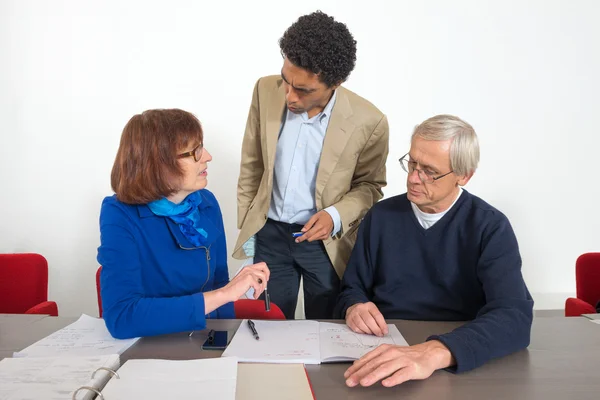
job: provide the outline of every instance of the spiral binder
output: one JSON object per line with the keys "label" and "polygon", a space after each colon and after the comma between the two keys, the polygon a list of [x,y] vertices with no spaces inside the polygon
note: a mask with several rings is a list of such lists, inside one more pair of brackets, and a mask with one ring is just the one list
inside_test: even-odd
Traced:
{"label": "spiral binder", "polygon": [[[100,399],[104,400],[104,397],[100,391],[96,388],[89,386],[82,386],[75,390],[75,391],[72,396],[72,400],[76,400],[77,393],[82,390],[86,390],[94,392]],[[101,370],[107,371],[108,372],[114,377],[117,379],[121,379],[118,373],[114,370],[106,367],[99,367],[92,373],[91,378],[94,379],[97,372]]]}
{"label": "spiral binder", "polygon": [[104,398],[101,392],[97,389],[93,387],[89,386],[82,386],[79,388],[73,393],[72,400],[76,400],[77,393],[82,390],[88,390],[93,392],[97,394],[100,398],[100,399],[104,400]]}
{"label": "spiral binder", "polygon": [[104,370],[110,373],[110,374],[118,379],[120,379],[120,378],[119,374],[115,371],[109,368],[105,367],[99,367],[99,368],[95,370],[92,374],[91,378],[93,379],[95,378],[95,374],[100,370]]}

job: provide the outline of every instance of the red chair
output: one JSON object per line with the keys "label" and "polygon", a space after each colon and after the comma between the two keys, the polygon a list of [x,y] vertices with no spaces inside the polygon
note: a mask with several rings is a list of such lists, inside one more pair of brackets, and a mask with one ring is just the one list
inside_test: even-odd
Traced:
{"label": "red chair", "polygon": [[[234,302],[234,311],[237,319],[265,319],[286,320],[285,316],[280,308],[272,302],[271,303],[269,312],[265,311],[265,306],[264,301],[258,300],[242,299]],[[102,306],[100,278],[102,267],[99,267],[96,274],[96,282],[98,306],[100,319],[102,317]]]}
{"label": "red chair", "polygon": [[242,319],[285,320],[285,316],[281,309],[277,305],[272,302],[270,304],[270,311],[265,311],[265,304],[263,300],[241,299],[234,302],[234,307],[235,317],[238,319]]}
{"label": "red chair", "polygon": [[19,314],[44,314],[52,316],[58,316],[58,308],[56,303],[48,300],[48,264],[46,259],[39,254],[25,253],[23,254],[0,254],[0,313]]}
{"label": "red chair", "polygon": [[97,270],[96,275],[96,280],[97,298],[99,314],[99,318],[102,318],[102,304],[101,293],[100,278],[102,267],[101,265]]}
{"label": "red chair", "polygon": [[565,305],[565,316],[579,316],[582,314],[597,313],[595,306],[600,300],[600,253],[586,253],[577,258],[576,265],[576,294],[577,298],[567,298]]}

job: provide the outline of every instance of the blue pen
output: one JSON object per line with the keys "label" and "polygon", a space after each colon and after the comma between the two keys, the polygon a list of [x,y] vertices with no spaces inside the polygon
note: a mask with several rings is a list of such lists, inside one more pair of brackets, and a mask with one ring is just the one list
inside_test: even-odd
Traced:
{"label": "blue pen", "polygon": [[297,238],[303,235],[305,233],[303,232],[293,232],[292,235],[293,238]]}

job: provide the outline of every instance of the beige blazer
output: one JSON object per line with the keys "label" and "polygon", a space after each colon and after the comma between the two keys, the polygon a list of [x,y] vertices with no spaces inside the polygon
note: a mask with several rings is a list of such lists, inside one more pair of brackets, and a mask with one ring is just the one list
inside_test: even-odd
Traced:
{"label": "beige blazer", "polygon": [[[386,185],[386,171],[385,166],[389,145],[389,132],[387,118],[374,105],[343,87],[339,87],[324,141],[316,181],[315,197],[317,210],[321,210],[331,205],[335,206],[341,217],[342,230],[334,237],[324,240],[325,249],[338,275],[342,277],[355,242],[359,224],[365,214],[383,195],[381,188]],[[246,258],[242,245],[262,228],[266,222],[272,194],[274,165],[278,138],[285,109],[285,90],[280,76],[269,76],[259,79],[255,86],[243,141],[241,163],[237,194],[238,210],[238,227],[241,231],[234,249],[233,257],[240,259]]]}

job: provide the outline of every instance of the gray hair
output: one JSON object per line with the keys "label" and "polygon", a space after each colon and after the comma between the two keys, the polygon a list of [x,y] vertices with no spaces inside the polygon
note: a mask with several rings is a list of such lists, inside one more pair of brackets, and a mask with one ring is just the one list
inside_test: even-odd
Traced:
{"label": "gray hair", "polygon": [[472,126],[466,122],[455,116],[449,115],[438,115],[428,119],[416,126],[411,137],[411,142],[417,136],[425,140],[440,141],[451,140],[450,149],[450,155],[451,167],[455,174],[459,176],[464,176],[474,173],[478,165],[480,154],[478,138]]}

